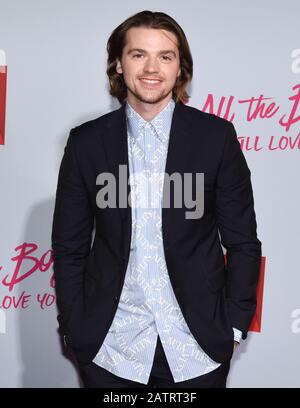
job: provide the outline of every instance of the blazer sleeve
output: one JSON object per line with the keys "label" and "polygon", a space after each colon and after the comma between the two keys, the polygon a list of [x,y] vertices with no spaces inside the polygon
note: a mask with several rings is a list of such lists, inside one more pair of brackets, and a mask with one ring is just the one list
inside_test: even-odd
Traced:
{"label": "blazer sleeve", "polygon": [[52,252],[57,305],[59,313],[57,317],[59,324],[60,333],[65,334],[68,332],[71,322],[79,320],[83,311],[83,288],[84,268],[87,257],[90,251],[94,217],[89,203],[87,190],[83,181],[74,146],[74,129],[71,129],[65,148],[59,171],[58,178],[51,236],[52,244]]}
{"label": "blazer sleeve", "polygon": [[256,228],[257,228],[251,179],[251,174],[240,146],[233,123],[227,122],[228,126],[222,158],[218,172],[216,190],[216,212],[218,228],[220,233],[221,242],[227,251],[226,303],[231,320],[232,326],[242,331],[242,338],[245,339],[254,314],[256,309],[256,290],[260,271],[261,257],[261,243],[257,236]]}

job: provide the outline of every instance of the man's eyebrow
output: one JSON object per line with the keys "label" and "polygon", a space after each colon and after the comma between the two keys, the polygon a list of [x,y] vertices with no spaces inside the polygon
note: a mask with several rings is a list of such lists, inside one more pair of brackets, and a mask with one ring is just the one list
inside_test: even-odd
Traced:
{"label": "man's eyebrow", "polygon": [[[133,48],[128,51],[128,54],[130,54],[134,52],[147,53],[147,51],[143,49],[137,48]],[[162,55],[169,54],[173,54],[176,58],[176,52],[175,54],[174,50],[163,50],[159,51],[159,54]]]}

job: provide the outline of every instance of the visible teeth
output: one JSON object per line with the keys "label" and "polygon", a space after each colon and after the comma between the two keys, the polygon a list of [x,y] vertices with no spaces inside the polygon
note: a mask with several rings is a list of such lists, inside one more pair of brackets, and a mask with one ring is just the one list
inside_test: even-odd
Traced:
{"label": "visible teeth", "polygon": [[150,83],[158,83],[161,81],[157,80],[154,80],[142,79],[143,82]]}

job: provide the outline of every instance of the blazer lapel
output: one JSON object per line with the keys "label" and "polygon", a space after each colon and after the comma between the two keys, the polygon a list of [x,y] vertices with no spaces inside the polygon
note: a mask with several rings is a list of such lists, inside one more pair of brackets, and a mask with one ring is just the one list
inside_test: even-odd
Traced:
{"label": "blazer lapel", "polygon": [[184,117],[185,115],[185,106],[181,103],[176,103],[173,115],[171,127],[170,132],[168,149],[166,161],[165,173],[170,175],[175,172],[179,172],[180,173],[185,171],[185,166],[187,159],[188,141],[187,134],[188,136],[187,124]]}
{"label": "blazer lapel", "polygon": [[[126,165],[127,169],[127,200],[130,192],[130,185],[128,184],[129,176],[128,150],[127,139],[127,134],[126,113],[125,111],[126,103],[122,103],[124,104],[117,110],[111,114],[107,124],[107,130],[104,135],[103,140],[108,164],[110,172],[114,175],[116,182],[117,189],[116,204],[119,207],[119,185],[120,181],[119,174],[119,165]],[[127,208],[119,208],[120,213],[123,220],[129,215],[131,216],[130,208],[127,204]]]}
{"label": "blazer lapel", "polygon": [[[188,157],[188,149],[189,145],[188,132],[188,126],[185,113],[186,108],[183,103],[180,102],[175,105],[170,132],[169,142],[166,162],[165,173],[170,176],[176,172],[180,173],[181,175],[185,172],[187,167],[186,165]],[[176,219],[171,220],[172,196],[169,200],[171,209],[162,207],[162,231],[165,250],[167,250],[169,242],[168,236],[171,225],[176,225]],[[163,191],[163,203],[166,192],[164,186]]]}

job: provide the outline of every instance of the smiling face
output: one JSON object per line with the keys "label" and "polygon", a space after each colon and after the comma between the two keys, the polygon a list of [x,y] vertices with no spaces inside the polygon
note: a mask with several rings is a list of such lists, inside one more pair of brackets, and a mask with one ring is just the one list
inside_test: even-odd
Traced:
{"label": "smiling face", "polygon": [[135,27],[128,30],[126,34],[126,44],[123,49],[121,60],[117,61],[116,71],[120,74],[123,74],[124,81],[127,87],[127,98],[132,107],[137,110],[139,106],[152,105],[166,105],[172,97],[172,90],[180,73],[180,61],[176,35],[171,32],[166,30],[141,27]]}

